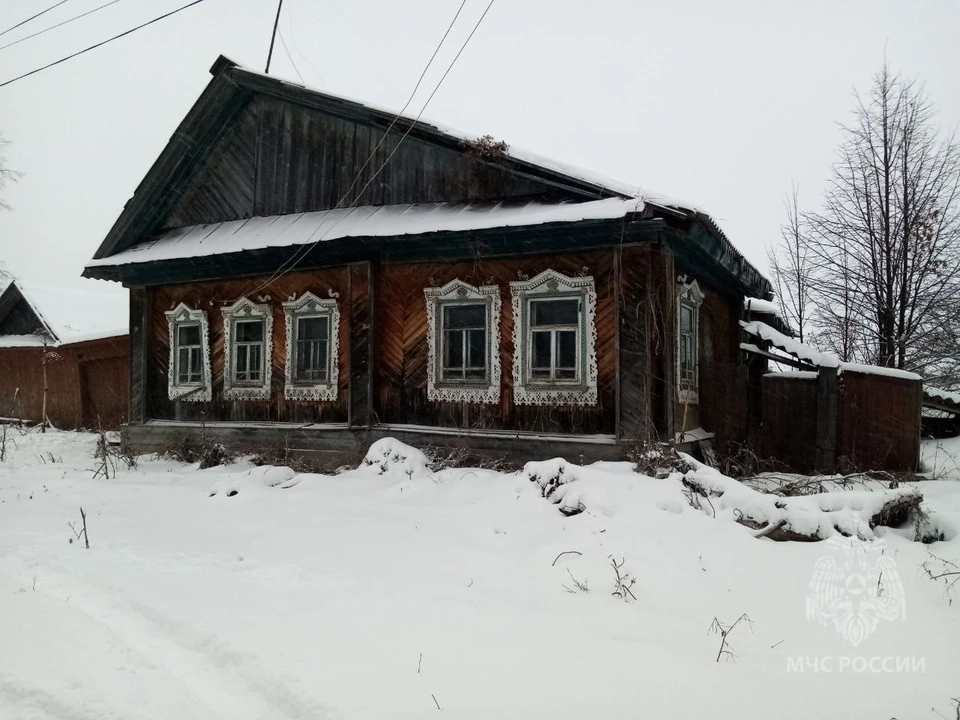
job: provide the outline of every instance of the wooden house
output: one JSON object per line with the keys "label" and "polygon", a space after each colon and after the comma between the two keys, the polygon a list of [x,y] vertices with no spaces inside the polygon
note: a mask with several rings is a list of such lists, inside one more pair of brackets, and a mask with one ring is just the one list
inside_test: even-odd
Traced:
{"label": "wooden house", "polygon": [[44,419],[44,406],[49,424],[61,429],[96,428],[115,429],[125,422],[128,408],[129,366],[126,300],[118,295],[89,290],[39,285],[18,280],[0,288],[0,422],[41,423]]}
{"label": "wooden house", "polygon": [[522,449],[526,456],[617,457],[636,439],[673,438],[687,430],[720,446],[749,435],[750,373],[740,342],[745,297],[771,298],[770,284],[741,256],[711,217],[693,207],[522,154],[488,139],[478,140],[238,67],[222,56],[211,69],[212,80],[175,132],[84,271],[86,277],[119,281],[130,289],[130,411],[126,434],[142,451],[156,450],[198,430],[248,448],[276,444],[300,450],[346,451],[388,434],[417,444],[463,442],[499,453]]}

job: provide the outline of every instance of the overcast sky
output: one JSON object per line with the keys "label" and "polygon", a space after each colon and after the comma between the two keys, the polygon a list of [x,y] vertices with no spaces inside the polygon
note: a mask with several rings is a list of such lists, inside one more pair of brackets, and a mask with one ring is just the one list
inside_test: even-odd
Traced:
{"label": "overcast sky", "polygon": [[[849,115],[855,87],[867,89],[885,54],[898,72],[923,80],[945,129],[960,123],[960,3],[955,0],[727,0],[498,0],[423,116],[474,135],[490,134],[509,144],[694,203],[711,213],[749,260],[766,272],[766,248],[779,234],[784,198],[796,181],[803,205],[817,204],[840,134],[836,123]],[[208,70],[220,53],[256,70],[263,70],[277,0],[205,0],[201,4],[83,56],[0,89],[0,131],[9,142],[7,163],[25,176],[3,194],[12,211],[0,213],[0,261],[20,276],[44,282],[68,283],[77,278],[150,165],[210,78]],[[284,0],[280,31],[293,62],[278,39],[271,73],[323,90],[399,111],[461,0]],[[84,19],[0,51],[0,83],[180,6],[187,0],[123,0]],[[411,109],[418,111],[489,0],[469,0]],[[70,0],[32,23],[0,37],[0,46],[103,3],[107,0]],[[52,4],[54,0],[2,0],[0,31]]]}

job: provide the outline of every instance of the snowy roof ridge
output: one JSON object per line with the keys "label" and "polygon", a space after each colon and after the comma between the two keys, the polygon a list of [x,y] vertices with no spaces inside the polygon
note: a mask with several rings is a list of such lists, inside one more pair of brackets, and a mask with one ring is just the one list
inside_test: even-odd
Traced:
{"label": "snowy roof ridge", "polygon": [[361,237],[391,237],[439,232],[457,232],[487,229],[622,218],[643,211],[643,200],[614,197],[595,201],[550,203],[531,201],[521,205],[509,205],[501,202],[479,203],[429,203],[377,206],[363,206],[252,218],[173,229],[154,239],[146,241],[108,257],[88,261],[86,268],[144,263],[267,248],[300,246],[323,241]]}

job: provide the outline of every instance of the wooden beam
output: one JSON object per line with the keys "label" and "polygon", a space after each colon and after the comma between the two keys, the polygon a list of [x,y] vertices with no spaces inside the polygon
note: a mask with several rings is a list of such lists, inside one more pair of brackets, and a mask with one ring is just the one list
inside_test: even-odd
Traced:
{"label": "wooden beam", "polygon": [[146,373],[147,343],[150,291],[144,287],[133,287],[129,293],[129,338],[130,378],[128,416],[128,423],[143,423],[147,418],[146,400],[147,380]]}
{"label": "wooden beam", "polygon": [[351,264],[349,274],[349,388],[348,425],[354,428],[371,428],[373,423],[373,345],[374,293],[373,268],[370,262]]}
{"label": "wooden beam", "polygon": [[838,368],[822,367],[818,371],[817,386],[817,418],[815,468],[818,472],[829,474],[834,472],[836,468],[836,445],[838,425],[839,376]]}

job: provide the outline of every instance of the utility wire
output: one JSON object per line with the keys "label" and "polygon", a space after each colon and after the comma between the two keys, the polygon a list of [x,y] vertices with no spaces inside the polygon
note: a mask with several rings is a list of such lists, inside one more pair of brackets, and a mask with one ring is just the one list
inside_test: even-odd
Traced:
{"label": "utility wire", "polygon": [[101,5],[81,14],[75,16],[27,36],[23,37],[0,47],[0,51],[35,37],[79,19],[87,16],[121,1],[122,0],[111,0],[111,1]]}
{"label": "utility wire", "polygon": [[[491,0],[484,11],[417,115],[386,159],[377,169],[358,194],[352,206],[385,167],[416,124],[470,41],[496,0]],[[463,0],[458,10],[424,69],[408,101],[396,116],[379,142],[358,172],[350,186],[333,209],[338,209],[356,185],[363,171],[369,163],[412,101],[428,70],[450,32],[467,1]],[[276,280],[294,269],[298,263],[324,239],[349,213],[345,213],[328,228],[312,244],[308,238],[309,245],[305,245],[299,250],[263,283],[250,294],[258,293]],[[319,227],[311,236],[311,239],[319,231]]]}
{"label": "utility wire", "polygon": [[4,35],[21,26],[35,19],[67,2],[69,0],[61,0],[52,6],[20,22],[7,29],[0,32],[0,36]]}
{"label": "utility wire", "polygon": [[98,43],[53,62],[4,82],[0,83],[0,88],[55,66],[128,35],[191,7],[199,4],[206,0],[193,0],[193,1],[167,13]]}
{"label": "utility wire", "polygon": [[278,35],[285,53],[290,63],[300,80],[301,85],[306,85],[304,79],[292,57],[284,38],[282,31],[278,29]]}

